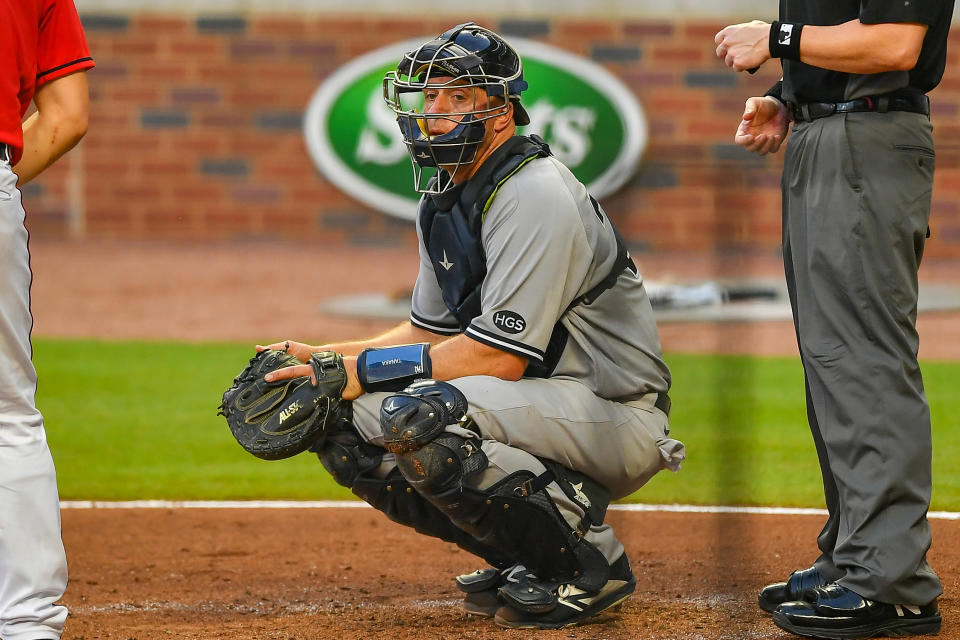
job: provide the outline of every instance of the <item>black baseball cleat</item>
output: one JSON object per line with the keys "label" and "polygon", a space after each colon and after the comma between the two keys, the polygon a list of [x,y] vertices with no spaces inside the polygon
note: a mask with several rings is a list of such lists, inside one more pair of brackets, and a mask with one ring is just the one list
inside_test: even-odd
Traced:
{"label": "black baseball cleat", "polygon": [[623,602],[633,593],[636,587],[636,579],[631,570],[627,557],[624,553],[610,568],[610,577],[599,591],[586,591],[573,584],[525,580],[502,587],[498,592],[505,603],[496,613],[495,622],[502,627],[526,629],[558,629],[582,623],[586,619]]}
{"label": "black baseball cleat", "polygon": [[805,590],[820,587],[827,584],[826,580],[814,566],[810,568],[793,572],[786,582],[780,582],[767,585],[760,592],[758,596],[758,603],[760,608],[769,613],[774,612],[779,605],[787,602],[804,600],[803,595]]}
{"label": "black baseball cleat", "polygon": [[464,592],[463,608],[466,613],[484,617],[493,617],[503,604],[498,595],[498,591],[502,586],[522,580],[535,580],[536,576],[521,564],[517,564],[502,570],[491,568],[483,569],[467,574],[463,574],[456,577],[457,587]]}
{"label": "black baseball cleat", "polygon": [[834,640],[868,638],[883,636],[895,637],[938,633],[941,627],[941,619],[936,600],[924,605],[890,604],[869,600],[841,585],[832,582],[826,586],[808,590],[805,597],[810,601],[787,602],[779,606],[773,614],[773,622],[782,629],[801,636]]}

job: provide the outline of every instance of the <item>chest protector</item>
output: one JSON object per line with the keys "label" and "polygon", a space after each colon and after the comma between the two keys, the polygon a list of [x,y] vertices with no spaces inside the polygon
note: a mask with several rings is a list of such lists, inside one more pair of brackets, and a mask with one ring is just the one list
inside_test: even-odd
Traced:
{"label": "chest protector", "polygon": [[[481,289],[486,273],[486,257],[482,244],[481,229],[484,217],[501,185],[531,160],[551,155],[548,145],[538,136],[515,136],[499,147],[490,155],[470,180],[438,195],[425,197],[420,205],[419,220],[425,247],[433,265],[445,304],[458,321],[461,332],[465,331],[473,319],[481,314]],[[558,320],[554,328],[543,364],[531,363],[524,375],[538,377],[548,377],[558,362],[567,340],[567,331]],[[614,285],[619,274],[626,268],[636,270],[620,236],[614,228],[617,241],[618,257],[609,275],[590,291],[574,300],[567,310],[583,302],[591,302],[601,293]],[[602,210],[596,200],[590,197],[597,214],[603,220]]]}

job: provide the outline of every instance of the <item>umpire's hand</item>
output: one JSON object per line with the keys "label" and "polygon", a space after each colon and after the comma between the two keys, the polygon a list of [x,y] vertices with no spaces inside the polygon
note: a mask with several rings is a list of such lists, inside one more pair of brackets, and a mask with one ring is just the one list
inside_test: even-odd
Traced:
{"label": "umpire's hand", "polygon": [[716,54],[727,66],[732,68],[736,71],[754,70],[771,58],[769,42],[771,24],[755,20],[750,22],[727,26],[715,35]]}
{"label": "umpire's hand", "polygon": [[787,135],[789,127],[789,116],[785,105],[775,98],[768,96],[763,97],[752,97],[747,100],[741,122],[735,135],[735,143],[750,151],[763,155],[776,152],[780,147]]}

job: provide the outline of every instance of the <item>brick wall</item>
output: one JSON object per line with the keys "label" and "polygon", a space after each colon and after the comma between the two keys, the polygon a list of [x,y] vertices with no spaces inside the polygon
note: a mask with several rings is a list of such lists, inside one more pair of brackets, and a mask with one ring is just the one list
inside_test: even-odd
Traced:
{"label": "brick wall", "polygon": [[[339,16],[259,13],[227,15],[180,13],[82,14],[90,46],[98,65],[89,75],[92,93],[90,130],[82,145],[27,189],[30,230],[37,236],[206,239],[285,238],[350,243],[396,244],[413,242],[411,224],[375,212],[342,193],[315,170],[302,139],[301,116],[315,89],[339,64],[388,42],[442,31],[452,20],[426,21],[380,15]],[[596,19],[566,18],[547,20],[474,16],[475,20],[503,33],[541,40],[594,60],[623,80],[645,108],[651,137],[639,171],[625,187],[603,202],[635,249],[776,251],[779,244],[779,155],[764,159],[745,152],[731,143],[745,97],[763,92],[778,76],[775,64],[752,76],[729,72],[714,56],[713,34],[726,23],[721,20]],[[929,255],[960,256],[960,75],[957,61],[960,34],[954,31],[945,79],[933,96],[938,161]]]}

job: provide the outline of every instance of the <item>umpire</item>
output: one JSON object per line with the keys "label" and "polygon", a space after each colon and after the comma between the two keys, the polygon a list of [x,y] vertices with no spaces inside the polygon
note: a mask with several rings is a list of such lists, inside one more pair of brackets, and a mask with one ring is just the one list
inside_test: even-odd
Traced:
{"label": "umpire", "polygon": [[927,93],[939,85],[944,69],[954,1],[852,0],[780,0],[780,21],[769,24],[758,21],[728,26],[716,34],[717,55],[736,71],[753,70],[771,58],[781,58],[783,77],[765,96],[749,98],[734,141],[759,155],[777,151],[793,123],[782,175],[783,259],[806,384],[807,415],[821,466],[828,519],[817,541],[821,553],[812,566],[760,591],[759,604],[781,628],[806,637],[847,638],[935,633],[942,624],[936,601],[943,588],[925,557],[932,540],[927,515],[931,493],[931,432],[929,410],[917,357],[917,275],[928,230],[934,161]]}

